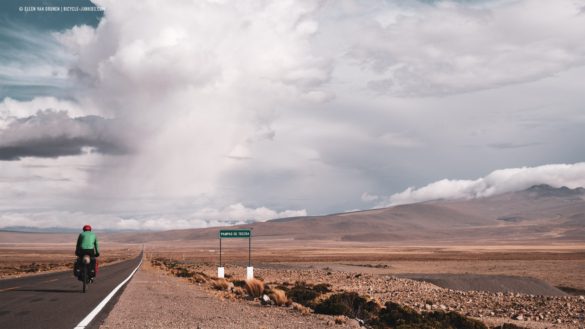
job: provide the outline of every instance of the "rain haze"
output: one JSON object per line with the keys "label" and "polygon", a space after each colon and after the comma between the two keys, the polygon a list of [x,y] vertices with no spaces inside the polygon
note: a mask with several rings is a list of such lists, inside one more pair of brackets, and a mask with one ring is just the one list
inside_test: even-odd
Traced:
{"label": "rain haze", "polygon": [[143,229],[152,230],[205,227],[291,217],[334,213],[440,199],[468,199],[522,190],[538,184],[573,187],[585,187],[585,0],[370,1],[194,1],[92,0],[42,1],[63,6],[68,3],[96,9],[81,13],[27,11],[22,1],[7,0],[0,3],[0,227],[79,228],[88,221],[101,229]]}

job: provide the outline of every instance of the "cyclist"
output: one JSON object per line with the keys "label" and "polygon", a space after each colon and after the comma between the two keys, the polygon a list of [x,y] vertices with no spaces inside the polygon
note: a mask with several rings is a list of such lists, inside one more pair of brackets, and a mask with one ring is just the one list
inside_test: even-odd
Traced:
{"label": "cyclist", "polygon": [[92,227],[89,225],[83,225],[83,232],[79,234],[77,241],[76,249],[75,254],[79,257],[78,261],[79,265],[81,262],[81,258],[85,255],[89,255],[92,261],[93,267],[93,277],[97,274],[98,265],[97,261],[94,257],[99,257],[98,241],[96,235],[91,231]]}

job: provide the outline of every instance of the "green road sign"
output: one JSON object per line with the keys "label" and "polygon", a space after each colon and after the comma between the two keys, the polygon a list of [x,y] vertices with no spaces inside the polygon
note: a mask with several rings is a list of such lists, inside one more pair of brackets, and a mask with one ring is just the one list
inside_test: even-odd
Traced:
{"label": "green road sign", "polygon": [[219,237],[222,238],[251,238],[251,230],[245,229],[241,230],[220,230],[219,233]]}

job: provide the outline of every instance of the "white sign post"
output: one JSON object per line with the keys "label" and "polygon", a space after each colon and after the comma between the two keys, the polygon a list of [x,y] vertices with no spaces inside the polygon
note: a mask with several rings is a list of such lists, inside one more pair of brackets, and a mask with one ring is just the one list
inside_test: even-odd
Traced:
{"label": "white sign post", "polygon": [[253,267],[251,263],[251,240],[252,236],[251,233],[251,229],[240,229],[236,230],[219,230],[219,247],[220,245],[219,257],[218,278],[225,278],[225,271],[222,265],[222,238],[249,238],[249,260],[246,272],[246,279],[253,279],[254,277],[253,271]]}

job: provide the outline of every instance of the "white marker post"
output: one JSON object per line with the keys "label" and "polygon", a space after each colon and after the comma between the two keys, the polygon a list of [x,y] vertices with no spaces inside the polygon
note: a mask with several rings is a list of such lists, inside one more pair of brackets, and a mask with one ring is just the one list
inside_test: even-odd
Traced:
{"label": "white marker post", "polygon": [[246,275],[247,280],[253,279],[254,278],[253,269],[251,262],[251,235],[250,233],[249,242],[249,260],[247,270],[247,277]]}
{"label": "white marker post", "polygon": [[221,257],[222,253],[222,243],[221,236],[220,234],[219,241],[220,246],[219,261],[218,273],[217,277],[219,278],[223,278],[225,277],[225,273],[224,268],[222,265],[222,261]]}

